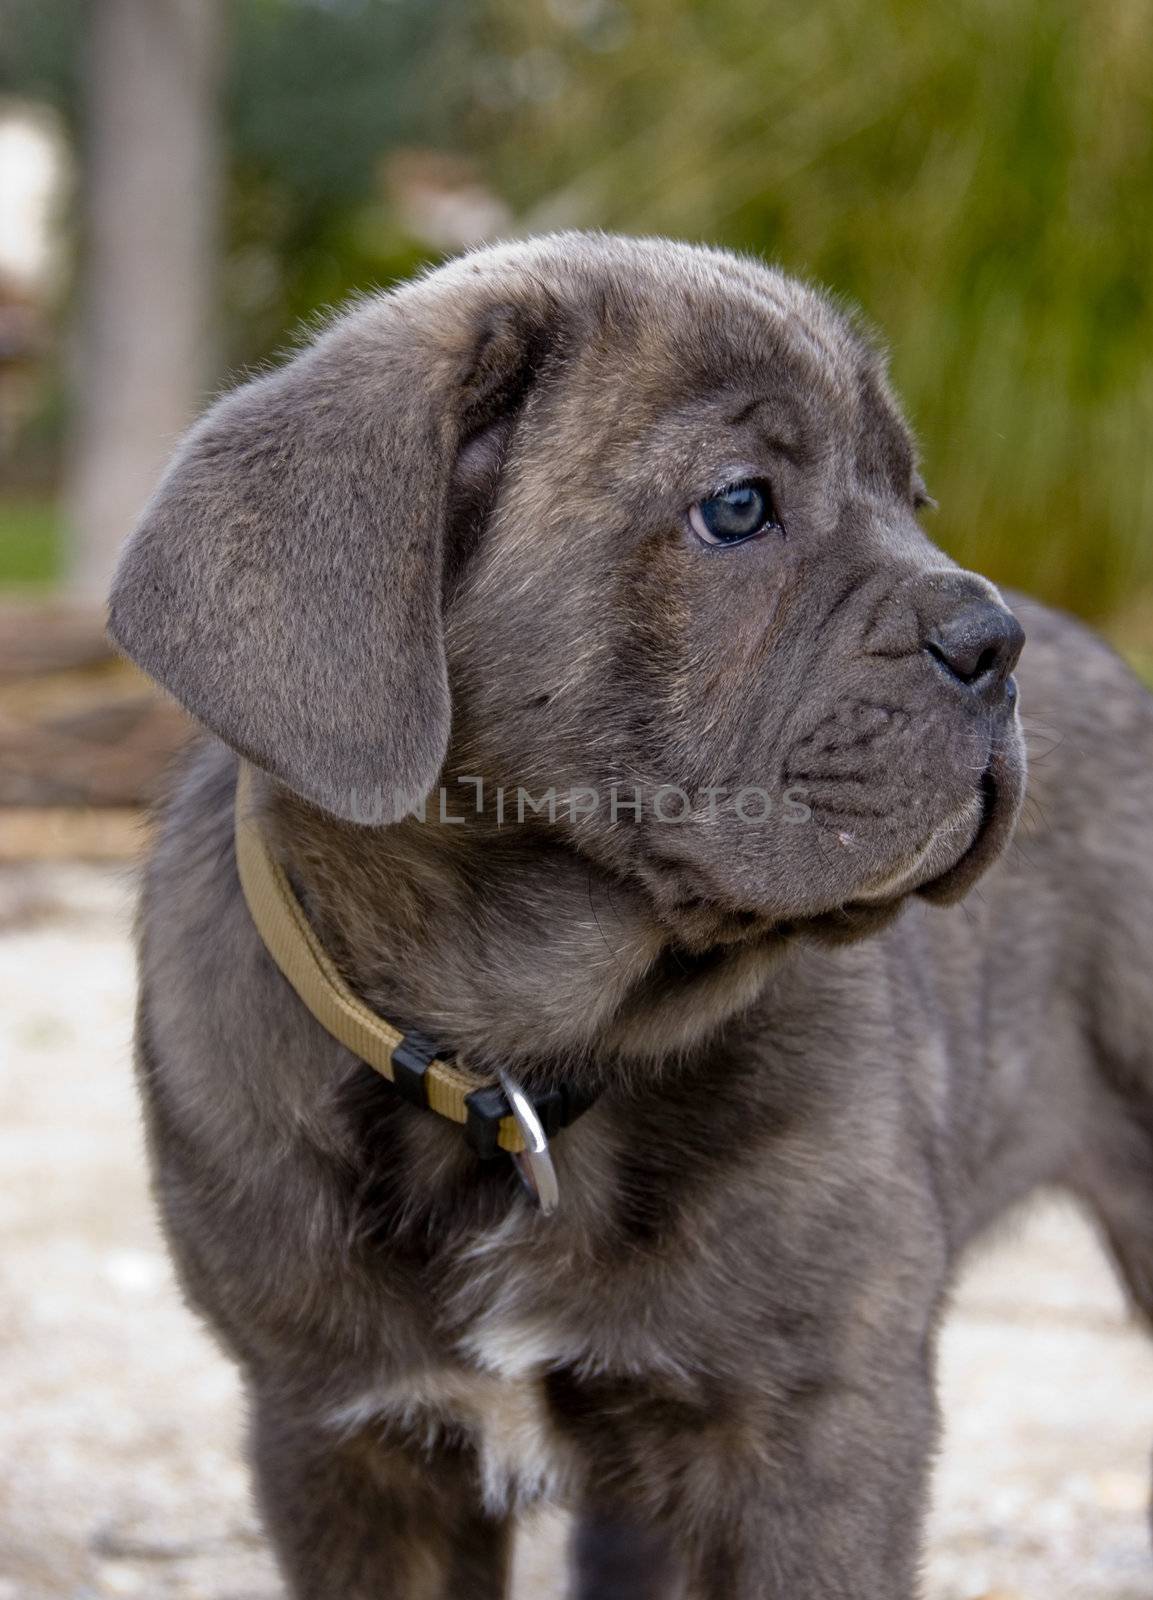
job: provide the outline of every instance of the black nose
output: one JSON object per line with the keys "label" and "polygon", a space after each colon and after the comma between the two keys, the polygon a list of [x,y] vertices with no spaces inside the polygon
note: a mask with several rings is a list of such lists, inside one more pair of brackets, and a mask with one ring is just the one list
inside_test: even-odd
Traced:
{"label": "black nose", "polygon": [[931,627],[923,646],[953,678],[976,692],[989,693],[999,688],[1015,669],[1025,641],[1024,631],[1014,615],[1004,607],[987,599],[972,598]]}

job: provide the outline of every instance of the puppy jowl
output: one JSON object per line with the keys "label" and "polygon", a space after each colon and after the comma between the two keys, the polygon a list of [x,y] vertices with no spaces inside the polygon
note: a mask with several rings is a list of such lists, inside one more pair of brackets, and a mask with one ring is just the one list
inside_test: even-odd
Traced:
{"label": "puppy jowl", "polygon": [[[1146,845],[1153,720],[1149,699],[1092,634],[957,567],[920,526],[926,491],[878,349],[819,294],[751,260],[665,241],[566,234],[478,251],[351,310],[285,366],[226,396],[187,437],[124,554],[111,601],[111,632],[207,729],[165,808],[143,896],[138,1049],[160,1208],[188,1295],[241,1364],[251,1400],[251,1466],[265,1527],[295,1598],[507,1594],[512,1517],[535,1499],[567,1503],[575,1516],[574,1597],[724,1595],[727,1600],[914,1600],[936,1423],[934,1335],[965,1246],[1039,1184],[1066,1185],[1094,1210],[1139,1306],[1153,1314],[1153,998],[1142,975],[1153,940],[1153,853]],[[1019,700],[1047,743],[1027,782]]]}

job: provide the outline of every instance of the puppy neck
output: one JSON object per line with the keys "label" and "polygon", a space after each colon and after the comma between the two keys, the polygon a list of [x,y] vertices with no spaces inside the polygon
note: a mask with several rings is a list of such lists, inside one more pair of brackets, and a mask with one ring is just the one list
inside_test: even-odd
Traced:
{"label": "puppy neck", "polygon": [[778,945],[773,940],[687,949],[672,939],[640,887],[615,879],[564,843],[521,824],[494,828],[483,817],[458,826],[439,826],[411,818],[382,829],[344,823],[264,780],[256,795],[271,846],[285,866],[326,949],[354,989],[379,1013],[456,1051],[479,1073],[512,1068],[528,1083],[561,1077],[592,1093],[625,1081],[641,1087],[699,1048],[720,1025],[756,998]]}

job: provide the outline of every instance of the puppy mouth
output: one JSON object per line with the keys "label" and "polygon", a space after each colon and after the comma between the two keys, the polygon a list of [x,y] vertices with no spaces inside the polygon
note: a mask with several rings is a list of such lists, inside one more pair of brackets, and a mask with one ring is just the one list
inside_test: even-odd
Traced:
{"label": "puppy mouth", "polygon": [[[855,928],[866,932],[888,920],[908,895],[915,893],[934,899],[955,899],[983,869],[986,845],[999,810],[997,780],[987,769],[976,792],[951,816],[934,828],[926,842],[901,866],[883,871],[838,906],[786,918],[770,907],[734,902],[714,876],[699,865],[654,855],[647,863],[645,882],[683,949],[714,952],[716,948],[833,924],[842,935]],[[949,885],[963,881],[954,892]]]}
{"label": "puppy mouth", "polygon": [[922,846],[903,864],[882,874],[878,879],[857,890],[847,904],[847,909],[877,906],[912,893],[929,889],[957,869],[979,845],[992,824],[997,804],[996,780],[987,769],[976,791],[948,817],[936,826]]}
{"label": "puppy mouth", "polygon": [[1015,828],[1024,788],[1024,757],[1020,738],[1011,729],[999,730],[986,750],[985,765],[966,798],[954,801],[954,808],[902,862],[880,870],[847,892],[842,900],[807,909],[790,910],[734,892],[715,862],[690,862],[681,857],[652,852],[641,868],[640,876],[658,909],[658,916],[688,949],[744,943],[807,931],[838,941],[853,939],[885,925],[911,894],[945,906],[961,898],[1001,853]]}
{"label": "puppy mouth", "polygon": [[914,893],[934,904],[949,905],[961,899],[1005,849],[1015,827],[1024,793],[1025,764],[1023,743],[1015,722],[995,733],[979,781],[968,798],[900,868],[854,892],[838,911],[808,920],[806,925],[820,936],[839,942],[850,941],[885,925]]}
{"label": "puppy mouth", "polygon": [[939,827],[914,860],[883,883],[855,896],[847,909],[873,908],[914,893],[936,904],[950,904],[962,897],[998,856],[1011,836],[1019,810],[1023,783],[1020,762],[1012,751],[995,745],[973,798],[957,815]]}
{"label": "puppy mouth", "polygon": [[934,903],[949,904],[963,896],[1001,852],[1012,833],[1020,807],[1022,784],[1020,770],[1013,771],[1005,760],[995,753],[982,776],[980,786],[980,812],[976,829],[968,846],[950,867],[917,886],[915,892]]}

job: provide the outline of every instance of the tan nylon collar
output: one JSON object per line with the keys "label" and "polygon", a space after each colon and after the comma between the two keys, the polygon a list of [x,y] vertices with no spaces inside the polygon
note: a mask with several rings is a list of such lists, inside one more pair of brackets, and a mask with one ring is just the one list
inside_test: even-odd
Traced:
{"label": "tan nylon collar", "polygon": [[[248,909],[270,955],[299,998],[325,1030],[389,1081],[397,1084],[398,1072],[394,1057],[407,1043],[406,1036],[362,1002],[347,985],[311,927],[282,867],[272,856],[253,811],[251,768],[240,762],[235,805],[235,842],[237,869]],[[421,1063],[425,1106],[462,1127],[471,1123],[467,1096],[493,1088],[492,1080],[482,1079],[441,1058],[435,1057]],[[496,1142],[500,1149],[513,1154],[526,1150],[525,1140],[515,1116],[501,1116]]]}

